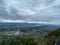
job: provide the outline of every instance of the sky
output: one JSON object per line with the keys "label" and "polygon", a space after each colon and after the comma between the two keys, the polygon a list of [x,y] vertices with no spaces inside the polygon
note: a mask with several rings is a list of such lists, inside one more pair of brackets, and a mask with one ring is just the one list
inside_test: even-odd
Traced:
{"label": "sky", "polygon": [[27,23],[25,22],[30,23],[43,23],[56,24],[60,24],[60,0],[0,0],[0,22],[20,22],[20,23],[24,22]]}

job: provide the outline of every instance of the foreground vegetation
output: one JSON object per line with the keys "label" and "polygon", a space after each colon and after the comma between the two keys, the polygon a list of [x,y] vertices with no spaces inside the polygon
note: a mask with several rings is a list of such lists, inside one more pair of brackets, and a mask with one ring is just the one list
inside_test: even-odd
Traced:
{"label": "foreground vegetation", "polygon": [[18,37],[20,36],[13,37],[15,36],[9,37],[7,37],[3,36],[5,37],[1,36],[0,39],[0,45],[55,45],[56,40],[60,35],[60,28],[58,29],[53,31],[44,36],[37,38],[31,38],[33,37],[28,38]]}

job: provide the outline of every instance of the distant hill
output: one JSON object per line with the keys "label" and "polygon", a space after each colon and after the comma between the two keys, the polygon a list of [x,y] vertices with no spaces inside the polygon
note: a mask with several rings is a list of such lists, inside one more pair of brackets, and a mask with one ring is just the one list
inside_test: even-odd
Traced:
{"label": "distant hill", "polygon": [[20,26],[22,27],[25,26],[23,27],[27,26],[25,27],[30,26],[39,26],[37,25],[41,26],[39,24],[35,23],[5,23],[7,22],[3,23],[5,22],[1,23],[0,22],[0,26]]}
{"label": "distant hill", "polygon": [[52,30],[56,29],[60,27],[60,25],[47,24],[43,24],[35,23],[0,23],[0,28],[3,27],[4,28],[5,27],[14,28],[18,28],[19,27],[21,29],[32,28],[44,30]]}
{"label": "distant hill", "polygon": [[22,26],[26,27],[24,26],[29,27],[41,26],[58,26],[59,28],[60,25],[48,24],[36,23],[10,23],[4,22],[0,22],[0,26],[19,26],[24,27]]}

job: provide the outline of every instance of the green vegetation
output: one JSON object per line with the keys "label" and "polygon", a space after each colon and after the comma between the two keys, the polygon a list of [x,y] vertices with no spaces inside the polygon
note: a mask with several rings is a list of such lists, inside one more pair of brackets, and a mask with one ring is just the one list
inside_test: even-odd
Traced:
{"label": "green vegetation", "polygon": [[17,38],[13,37],[11,38],[7,38],[3,39],[3,37],[0,41],[0,45],[37,45],[37,44],[34,40],[34,38]]}
{"label": "green vegetation", "polygon": [[44,39],[47,45],[54,45],[56,41],[56,40],[60,35],[60,28],[58,29],[57,29],[49,33],[47,33],[49,34],[43,37],[46,39]]}
{"label": "green vegetation", "polygon": [[56,41],[56,40],[60,35],[60,28],[58,29],[53,31],[44,36],[37,38],[31,38],[33,37],[27,38],[23,38],[25,37],[20,38],[19,36],[13,37],[15,36],[9,37],[5,37],[1,36],[0,39],[0,45],[54,45]]}

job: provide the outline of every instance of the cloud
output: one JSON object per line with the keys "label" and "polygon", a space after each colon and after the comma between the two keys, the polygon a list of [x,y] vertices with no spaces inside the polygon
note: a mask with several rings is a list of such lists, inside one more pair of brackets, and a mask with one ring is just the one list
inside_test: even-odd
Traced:
{"label": "cloud", "polygon": [[20,22],[21,23],[26,21],[24,20],[11,20],[4,19],[0,20],[2,22],[13,22],[16,23],[14,22],[18,23]]}
{"label": "cloud", "polygon": [[[59,24],[60,23],[59,19],[60,20],[60,0],[38,0],[38,1],[37,0],[0,0],[0,1],[2,1],[0,2],[0,19],[2,20],[2,19],[7,19],[7,20],[4,20],[10,22],[11,21],[15,22],[16,19],[16,22],[36,22],[37,23],[37,22],[49,22],[49,23],[56,23],[56,24]],[[23,21],[20,21],[23,20]],[[3,2],[1,3],[1,2]],[[9,20],[9,21],[8,20]],[[4,22],[4,21],[3,22]]]}
{"label": "cloud", "polygon": [[19,11],[18,14],[27,15],[35,15],[33,14],[37,13],[32,10],[24,8],[17,10]]}
{"label": "cloud", "polygon": [[38,22],[28,21],[28,22],[25,20],[11,20],[3,19],[1,20],[0,21],[0,22],[4,22],[13,23],[37,23],[41,24],[39,23],[44,24],[53,24],[55,23],[45,22]]}

